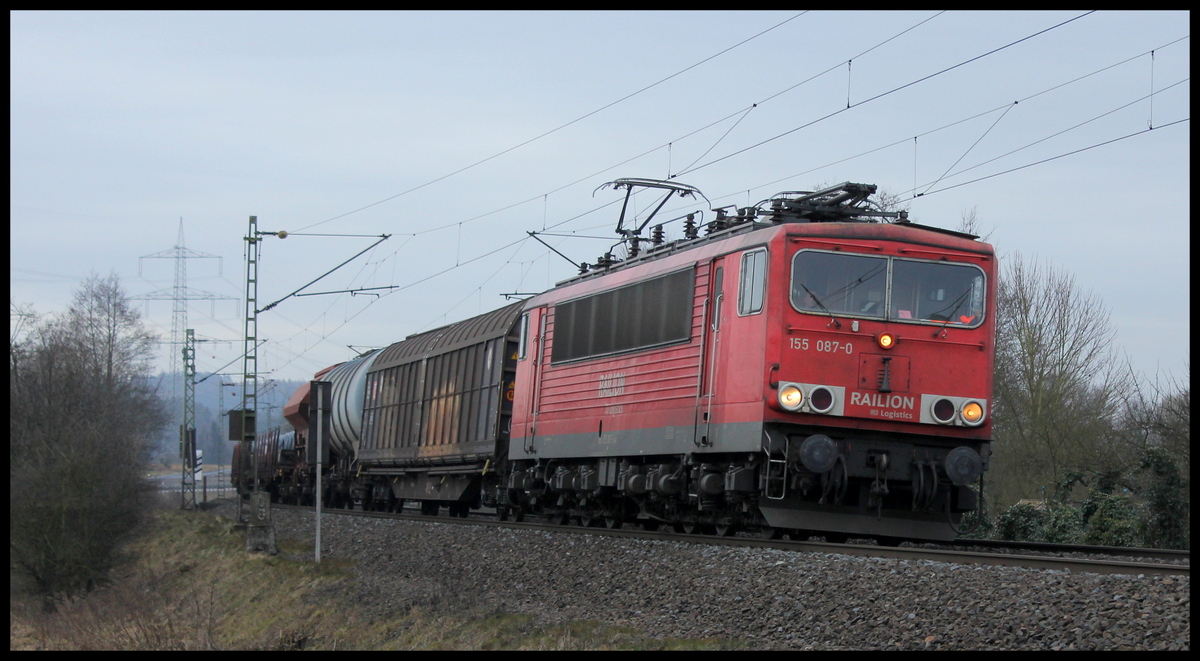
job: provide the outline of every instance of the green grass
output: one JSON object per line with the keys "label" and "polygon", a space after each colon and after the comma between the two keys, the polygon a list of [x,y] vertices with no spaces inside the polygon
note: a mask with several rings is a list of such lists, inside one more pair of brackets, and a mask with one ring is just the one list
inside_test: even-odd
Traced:
{"label": "green grass", "polygon": [[319,566],[312,561],[313,546],[282,538],[277,540],[279,555],[245,554],[245,534],[229,520],[201,513],[160,510],[142,535],[127,548],[131,560],[109,585],[62,605],[56,614],[42,614],[35,599],[10,591],[10,649],[75,649],[434,650],[698,650],[739,648],[738,641],[723,639],[654,639],[635,629],[588,621],[538,625],[532,615],[455,610],[449,607],[411,607],[384,616],[368,617],[355,604],[353,566],[346,560],[325,557]]}

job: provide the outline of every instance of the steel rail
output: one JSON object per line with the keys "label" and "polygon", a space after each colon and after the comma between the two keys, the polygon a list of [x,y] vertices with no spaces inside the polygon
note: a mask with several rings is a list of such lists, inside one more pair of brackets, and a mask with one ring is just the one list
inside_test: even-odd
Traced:
{"label": "steel rail", "polygon": [[[1078,558],[955,550],[950,548],[893,547],[850,543],[844,544],[826,542],[760,539],[751,537],[721,537],[709,535],[627,529],[613,529],[533,522],[500,521],[475,514],[473,518],[335,509],[324,511],[329,514],[381,518],[428,523],[504,527],[547,532],[600,535],[612,537],[753,548],[764,548],[795,552],[824,553],[956,564],[970,564],[1098,574],[1167,575],[1190,576],[1190,565],[1083,558]],[[273,504],[272,508],[311,511],[309,507]],[[1071,547],[1089,549],[1089,553],[1103,553],[1100,549],[1118,547]]]}

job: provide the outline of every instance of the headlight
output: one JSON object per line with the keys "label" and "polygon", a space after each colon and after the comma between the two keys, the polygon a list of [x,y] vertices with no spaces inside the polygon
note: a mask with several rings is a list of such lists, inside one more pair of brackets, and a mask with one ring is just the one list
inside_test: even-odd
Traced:
{"label": "headlight", "polygon": [[895,344],[896,340],[895,336],[889,333],[883,333],[877,337],[877,342],[880,347],[885,350],[891,349]]}
{"label": "headlight", "polygon": [[793,384],[786,384],[780,388],[778,396],[779,404],[784,408],[791,411],[795,411],[799,410],[804,400],[804,395],[802,390],[797,386]]}
{"label": "headlight", "polygon": [[823,386],[819,386],[810,390],[809,401],[810,407],[814,412],[821,413],[828,413],[833,407],[836,401],[832,392],[827,388]]}
{"label": "headlight", "polygon": [[963,405],[961,412],[962,418],[965,424],[972,426],[979,425],[983,420],[983,407],[979,402],[973,401],[969,401]]}
{"label": "headlight", "polygon": [[955,407],[953,402],[946,398],[940,398],[933,402],[931,409],[931,413],[934,420],[941,424],[952,424],[955,411]]}

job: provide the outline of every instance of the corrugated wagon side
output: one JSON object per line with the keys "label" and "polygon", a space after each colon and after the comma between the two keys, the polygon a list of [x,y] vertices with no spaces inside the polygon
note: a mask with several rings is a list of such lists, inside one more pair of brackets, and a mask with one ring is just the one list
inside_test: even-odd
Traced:
{"label": "corrugated wagon side", "polygon": [[494,504],[495,487],[487,488],[490,479],[498,480],[506,457],[514,386],[517,345],[516,324],[523,304],[515,303],[498,310],[408,338],[383,350],[367,373],[361,441],[358,447],[355,492],[361,492],[365,508],[396,509],[406,500],[420,500],[424,512],[433,513],[442,505],[449,505],[453,514],[464,514],[473,506]]}

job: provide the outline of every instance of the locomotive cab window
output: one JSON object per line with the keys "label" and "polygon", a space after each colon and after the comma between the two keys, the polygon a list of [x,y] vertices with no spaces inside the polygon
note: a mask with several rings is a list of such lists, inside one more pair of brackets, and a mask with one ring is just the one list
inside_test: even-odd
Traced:
{"label": "locomotive cab window", "polygon": [[892,294],[889,315],[891,319],[958,324],[973,327],[982,322],[984,307],[984,276],[981,270],[970,265],[894,259],[892,270]]}
{"label": "locomotive cab window", "polygon": [[738,316],[754,315],[762,311],[766,281],[767,259],[767,252],[761,249],[748,252],[742,255],[739,286],[738,309]]}
{"label": "locomotive cab window", "polygon": [[819,314],[832,314],[884,318],[888,260],[882,257],[804,250],[797,253],[793,261],[791,300],[797,310]]}
{"label": "locomotive cab window", "polygon": [[873,318],[904,322],[932,324],[959,324],[969,328],[982,324],[985,306],[985,282],[982,270],[973,265],[941,261],[937,262],[814,250],[801,250],[793,257],[791,301],[795,310],[815,314]]}

